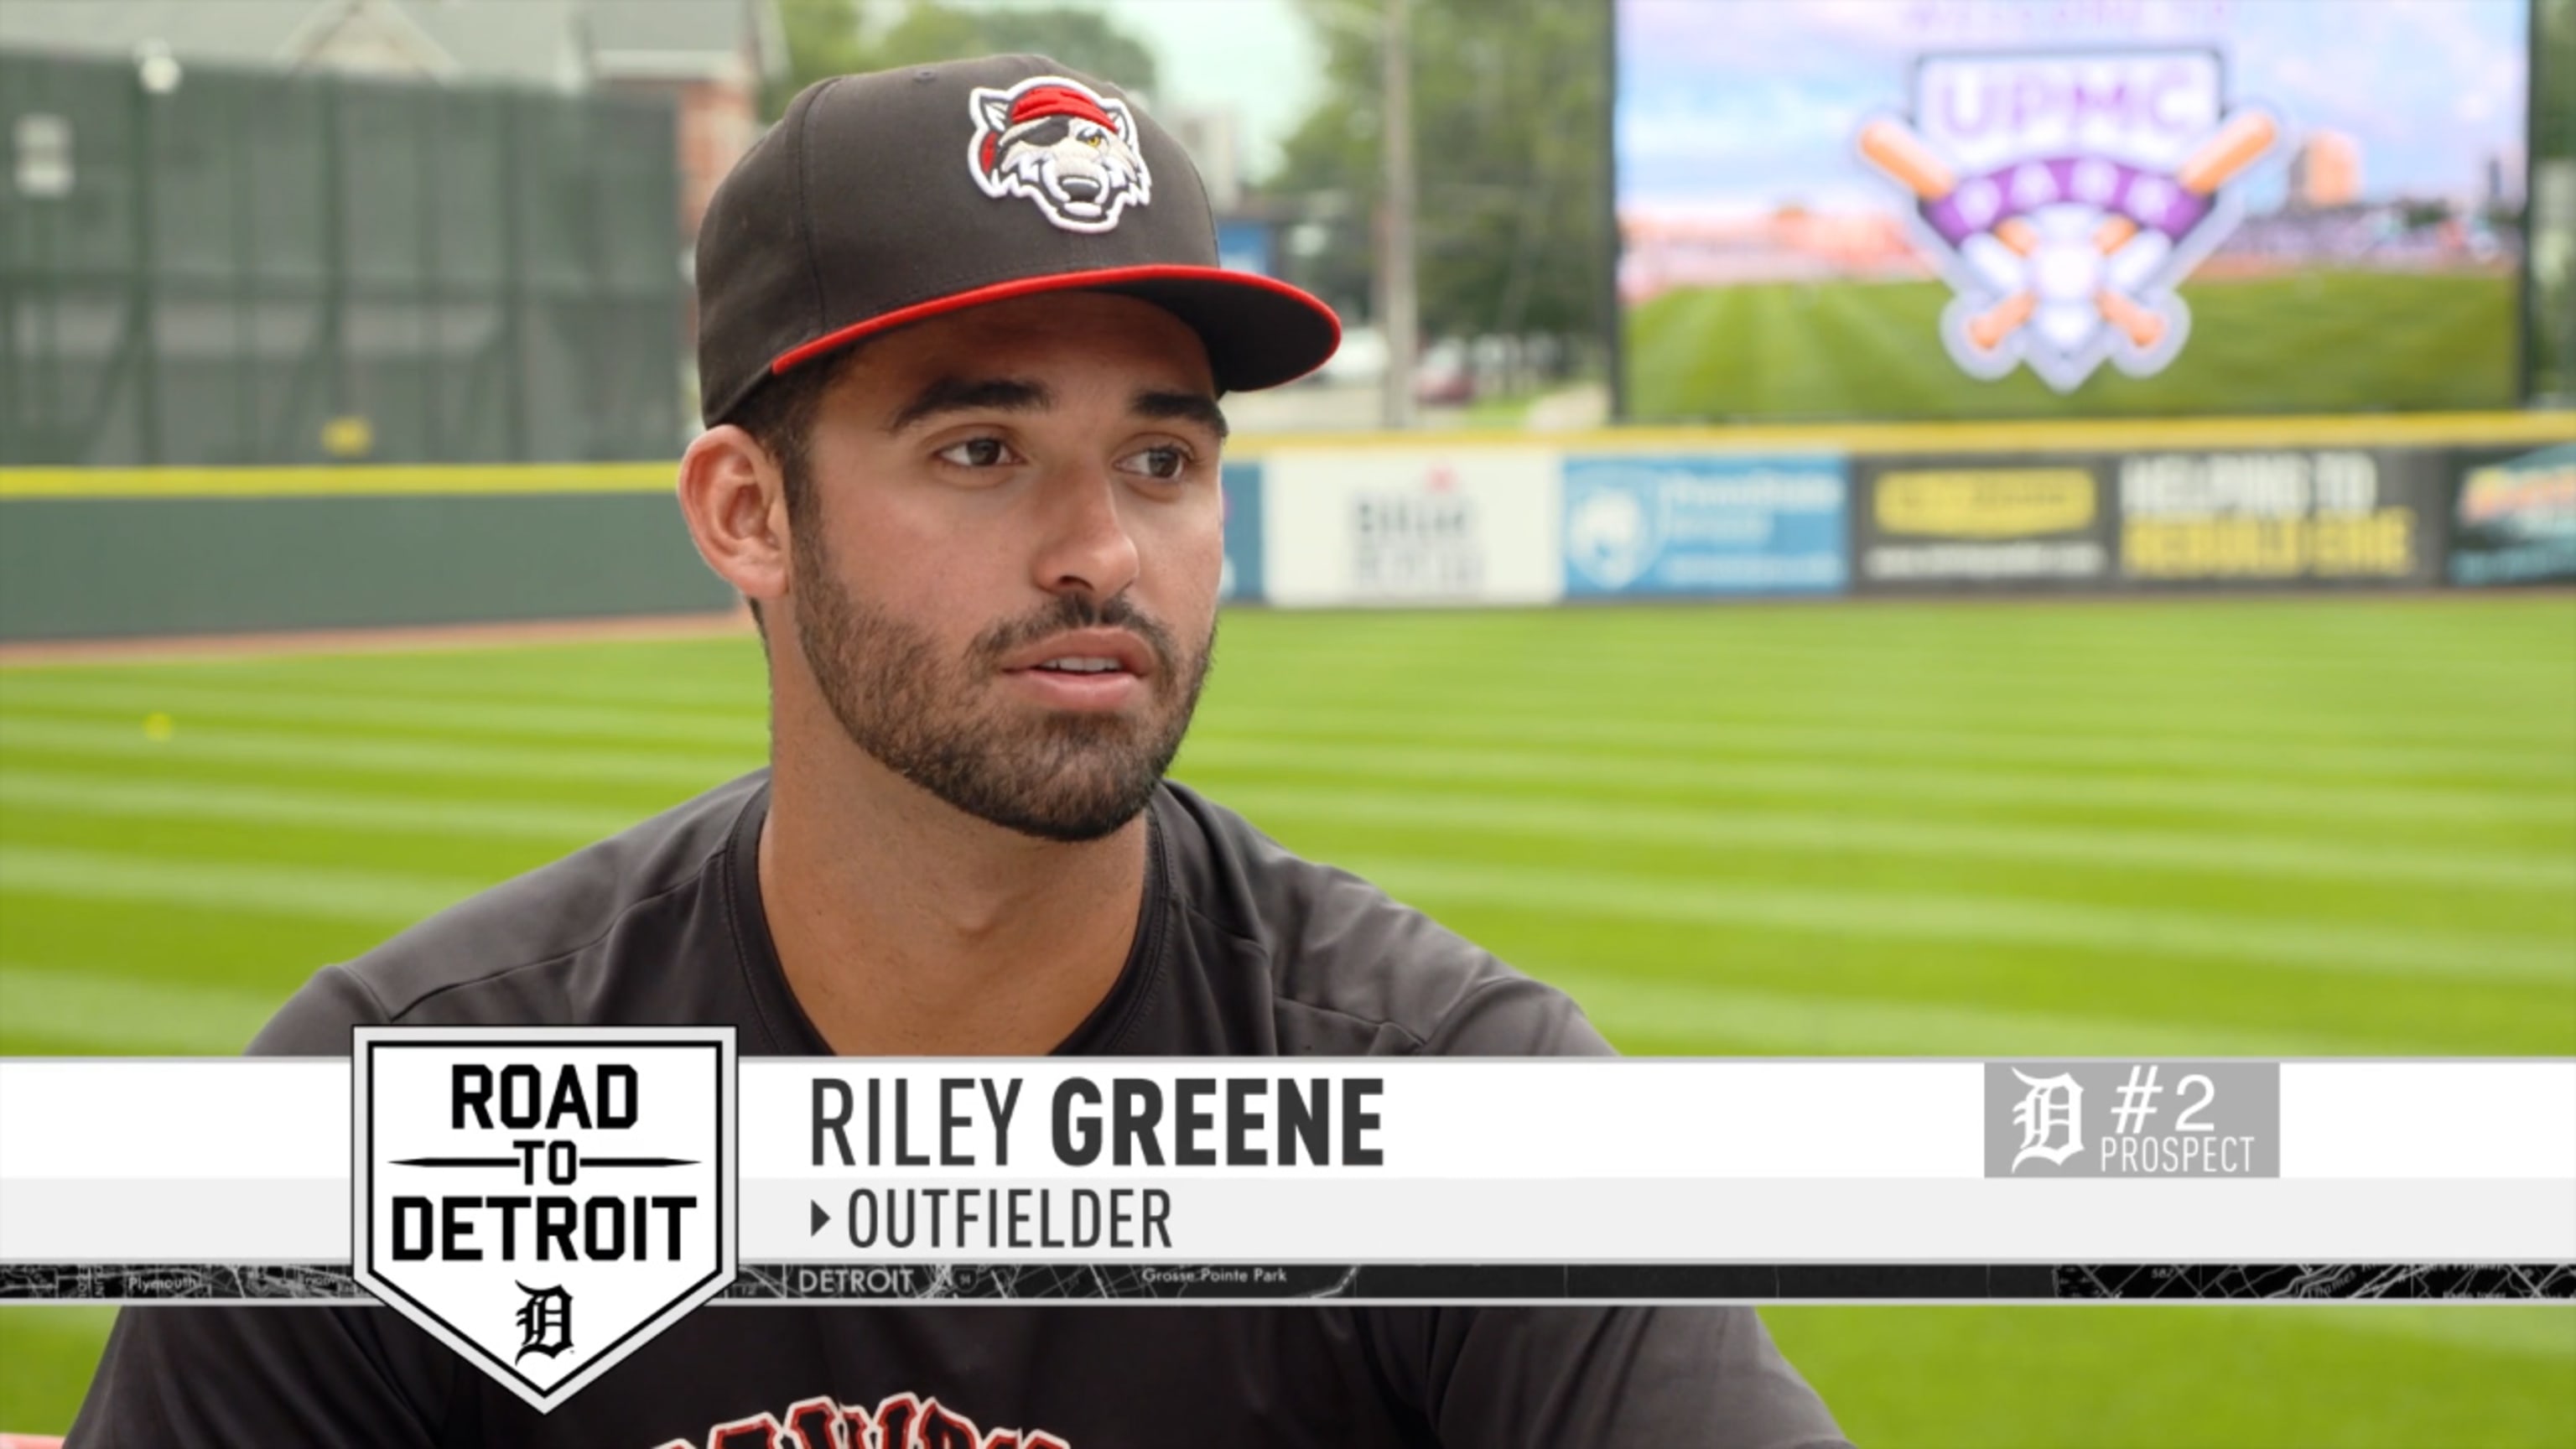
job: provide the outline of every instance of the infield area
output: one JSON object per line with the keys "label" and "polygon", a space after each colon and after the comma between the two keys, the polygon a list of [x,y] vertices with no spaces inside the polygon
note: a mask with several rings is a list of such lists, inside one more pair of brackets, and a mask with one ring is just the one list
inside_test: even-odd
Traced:
{"label": "infield area", "polygon": [[[2576,1054],[2576,596],[1636,608],[1483,613],[1230,615],[1201,721],[1176,772],[1304,853],[1357,869],[1573,994],[1628,1052],[1708,1054]],[[430,651],[45,665],[0,669],[0,1053],[232,1053],[305,976],[490,883],[540,864],[762,761],[765,743],[758,645],[748,635]],[[2550,1445],[2576,1443],[2576,1308],[1794,1309],[1765,1316],[1864,1445]],[[0,1429],[60,1432],[78,1401],[108,1322],[99,1310],[0,1311]]]}

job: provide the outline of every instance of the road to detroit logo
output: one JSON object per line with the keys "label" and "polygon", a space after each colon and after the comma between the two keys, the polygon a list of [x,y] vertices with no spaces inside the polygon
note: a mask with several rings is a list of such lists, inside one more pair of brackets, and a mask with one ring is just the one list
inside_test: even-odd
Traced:
{"label": "road to detroit logo", "polygon": [[2057,392],[2073,391],[2106,359],[2131,376],[2158,373],[2179,353],[2190,331],[2190,313],[2173,289],[2235,225],[2238,210],[2231,183],[2280,146],[2281,122],[2259,105],[2225,111],[2223,64],[2213,51],[2175,50],[2086,54],[1923,57],[1916,68],[1913,118],[1876,116],[1856,136],[1861,157],[1913,194],[1908,222],[1917,242],[1957,293],[1942,316],[1941,338],[1959,368],[1977,378],[2001,378],[2023,363]]}
{"label": "road to detroit logo", "polygon": [[363,1286],[540,1409],[551,1408],[726,1284],[735,1269],[733,1045],[731,1028],[358,1028],[353,1041],[353,1270]]}

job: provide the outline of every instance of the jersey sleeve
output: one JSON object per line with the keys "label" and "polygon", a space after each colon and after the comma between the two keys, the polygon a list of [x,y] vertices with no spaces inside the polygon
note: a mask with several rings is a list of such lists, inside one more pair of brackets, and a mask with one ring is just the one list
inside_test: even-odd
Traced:
{"label": "jersey sleeve", "polygon": [[411,1326],[381,1308],[282,1306],[266,1307],[130,1307],[120,1312],[90,1390],[68,1436],[66,1449],[139,1445],[171,1449],[310,1444],[382,1445],[390,1449],[432,1449],[443,1441],[431,1425],[445,1421],[458,1364],[451,1354],[422,1354]]}
{"label": "jersey sleeve", "polygon": [[1422,1054],[1444,1056],[1608,1056],[1617,1054],[1568,996],[1558,989],[1517,973],[1491,975],[1470,988],[1436,1023],[1420,1048]]}
{"label": "jersey sleeve", "polygon": [[1443,1449],[1664,1449],[1684,1445],[1710,1449],[1851,1449],[1820,1397],[1780,1354],[1755,1311],[1741,1307],[1566,1307],[1398,1309],[1375,1316],[1379,1360],[1397,1396],[1414,1405]]}
{"label": "jersey sleeve", "polygon": [[[339,1444],[428,1449],[443,1442],[433,1425],[452,1422],[451,1401],[462,1397],[461,1361],[390,1311],[377,1307],[282,1305],[253,1307],[150,1306],[122,1309],[67,1442],[67,1449],[143,1445],[166,1449],[212,1449],[216,1446]],[[329,967],[298,992],[251,1044],[252,1055],[346,1055],[351,1025],[385,1020],[386,1015],[354,975]]]}

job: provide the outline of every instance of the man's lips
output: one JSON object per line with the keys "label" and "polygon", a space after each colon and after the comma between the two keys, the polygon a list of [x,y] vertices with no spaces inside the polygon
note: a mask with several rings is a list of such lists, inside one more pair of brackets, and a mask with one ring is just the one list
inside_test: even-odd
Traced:
{"label": "man's lips", "polygon": [[1001,667],[1008,674],[1032,673],[1051,678],[1082,679],[1117,675],[1141,679],[1153,673],[1155,654],[1142,638],[1125,629],[1094,628],[1059,634],[1006,656]]}
{"label": "man's lips", "polygon": [[1004,675],[1051,708],[1080,712],[1113,711],[1126,707],[1143,693],[1155,666],[1154,650],[1139,636],[1125,629],[1093,628],[1059,634],[1005,656]]}

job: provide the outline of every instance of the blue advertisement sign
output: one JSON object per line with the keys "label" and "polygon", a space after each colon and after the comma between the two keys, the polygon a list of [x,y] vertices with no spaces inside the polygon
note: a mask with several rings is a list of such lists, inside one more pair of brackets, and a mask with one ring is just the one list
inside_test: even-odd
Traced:
{"label": "blue advertisement sign", "polygon": [[1226,508],[1223,540],[1224,562],[1219,598],[1231,602],[1260,602],[1263,598],[1263,541],[1262,468],[1258,462],[1226,462],[1222,468],[1222,486]]}
{"label": "blue advertisement sign", "polygon": [[1602,457],[1567,459],[1563,486],[1567,595],[1572,596],[1786,593],[1836,593],[1848,589],[1847,470],[1842,458],[1812,456]]}
{"label": "blue advertisement sign", "polygon": [[1272,246],[1272,231],[1268,224],[1255,221],[1228,220],[1217,224],[1217,238],[1220,266],[1225,269],[1275,276]]}

